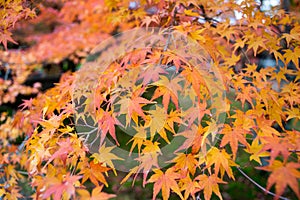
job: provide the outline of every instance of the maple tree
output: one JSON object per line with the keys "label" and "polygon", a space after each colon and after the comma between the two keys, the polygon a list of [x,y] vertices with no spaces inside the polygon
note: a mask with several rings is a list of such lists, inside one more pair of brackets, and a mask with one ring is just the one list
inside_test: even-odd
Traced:
{"label": "maple tree", "polygon": [[[169,1],[157,0],[148,1],[118,0],[53,0],[41,1],[18,0],[0,2],[0,42],[4,46],[0,51],[0,106],[4,107],[0,117],[0,199],[15,199],[30,195],[34,199],[110,199],[116,196],[105,191],[110,184],[109,177],[118,176],[120,170],[127,173],[122,177],[121,184],[131,181],[134,187],[140,173],[143,186],[153,185],[153,199],[160,195],[164,200],[174,194],[181,199],[211,198],[215,195],[222,200],[222,192],[219,187],[235,180],[236,172],[240,172],[245,178],[276,199],[300,198],[299,184],[300,120],[300,47],[299,2],[295,1],[289,9],[282,9],[278,6],[266,11],[262,9],[263,5],[253,0],[238,1],[210,0]],[[25,84],[26,79],[40,70],[47,64],[60,65],[67,60],[79,66],[77,71],[64,73],[57,84],[44,92],[40,91],[43,82],[29,86]],[[263,171],[269,175],[264,187],[258,184],[242,170],[245,166],[254,168],[257,173]],[[13,111],[5,111],[6,107],[16,102],[18,95],[37,95],[24,101]],[[261,62],[263,56],[275,62],[264,67]],[[24,182],[30,184],[30,192],[26,195],[21,186]],[[246,157],[247,163],[241,163],[239,157]]]}

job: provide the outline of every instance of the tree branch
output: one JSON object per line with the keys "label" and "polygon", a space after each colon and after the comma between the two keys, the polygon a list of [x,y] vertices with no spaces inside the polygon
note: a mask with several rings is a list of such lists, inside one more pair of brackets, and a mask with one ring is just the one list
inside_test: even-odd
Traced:
{"label": "tree branch", "polygon": [[243,171],[242,172],[241,168],[237,167],[238,171],[246,178],[255,185],[266,193],[271,195],[275,197],[278,196],[279,199],[285,200],[289,200],[288,198],[281,196],[279,196],[272,192],[266,189],[260,185],[251,178]]}

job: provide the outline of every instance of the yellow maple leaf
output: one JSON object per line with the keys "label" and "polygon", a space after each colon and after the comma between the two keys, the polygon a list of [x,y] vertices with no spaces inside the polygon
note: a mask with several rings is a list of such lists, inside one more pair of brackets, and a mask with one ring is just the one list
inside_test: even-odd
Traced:
{"label": "yellow maple leaf", "polygon": [[260,158],[262,157],[266,157],[270,156],[270,153],[266,151],[262,151],[263,145],[259,143],[259,139],[257,138],[253,140],[251,146],[250,145],[247,149],[243,149],[248,153],[252,155],[250,157],[250,161],[253,160],[254,160],[260,164],[261,165],[262,165],[261,160]]}
{"label": "yellow maple leaf", "polygon": [[234,166],[238,166],[237,164],[233,162],[230,155],[223,149],[219,150],[218,148],[214,147],[212,147],[207,153],[206,157],[202,161],[200,158],[200,163],[198,164],[202,164],[201,162],[205,161],[206,163],[206,167],[208,168],[214,165],[214,170],[217,175],[220,171],[221,173],[221,177],[223,176],[225,172],[226,172],[228,176],[232,178],[234,180],[233,172],[232,171],[231,167]]}
{"label": "yellow maple leaf", "polygon": [[101,163],[105,166],[107,166],[111,167],[115,174],[116,176],[117,174],[114,165],[112,161],[113,160],[124,160],[113,153],[110,152],[115,148],[115,146],[107,147],[105,146],[105,142],[99,149],[99,153],[95,153],[90,157],[94,158],[94,160],[95,164],[100,163]]}
{"label": "yellow maple leaf", "polygon": [[290,62],[293,62],[298,70],[299,68],[299,60],[298,62],[300,55],[300,47],[295,47],[294,50],[288,49],[283,51],[285,51],[284,57],[285,59],[285,63],[286,65]]}

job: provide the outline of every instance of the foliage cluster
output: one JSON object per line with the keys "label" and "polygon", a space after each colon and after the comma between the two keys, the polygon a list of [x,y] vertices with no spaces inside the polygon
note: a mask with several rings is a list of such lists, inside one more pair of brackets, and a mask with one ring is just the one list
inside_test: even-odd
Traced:
{"label": "foliage cluster", "polygon": [[[13,0],[0,2],[0,42],[4,47],[0,52],[0,103],[2,107],[14,103],[18,95],[37,93],[36,97],[24,101],[14,113],[1,111],[0,122],[0,197],[4,199],[17,199],[23,196],[30,196],[35,199],[109,199],[116,195],[101,191],[110,184],[106,177],[118,175],[117,164],[122,160],[113,150],[121,147],[136,156],[136,166],[129,169],[122,182],[134,181],[141,172],[144,185],[153,185],[153,200],[159,195],[164,199],[168,199],[172,192],[182,199],[202,197],[209,199],[214,195],[222,199],[219,185],[235,179],[233,169],[242,170],[244,166],[237,162],[240,155],[247,156],[249,166],[268,173],[265,191],[279,199],[288,194],[290,198],[300,198],[299,184],[300,174],[300,131],[299,127],[300,113],[300,36],[299,13],[292,12],[300,7],[295,2],[289,11],[275,7],[266,12],[261,11],[260,4],[252,0],[238,1],[228,0],[172,0],[168,1],[158,0],[121,0],[53,0],[41,1]],[[116,33],[120,33],[136,27],[158,27],[167,37],[164,44],[166,48],[156,49],[148,48],[132,51],[114,61],[106,68],[99,62],[121,47],[114,46],[108,51],[104,51],[95,59],[90,60],[83,71],[64,73],[56,86],[44,92],[39,92],[40,84],[29,86],[23,85],[29,75],[41,69],[43,65],[62,63],[67,59],[79,65],[88,60],[87,56],[96,45]],[[211,59],[202,58],[201,68],[189,63],[184,54],[178,55],[167,50],[172,44],[172,34],[183,34],[204,48]],[[165,167],[160,161],[165,146],[174,143],[177,137],[185,138],[184,142],[174,148],[175,155]],[[259,62],[262,56],[273,59],[274,63],[263,67]],[[92,127],[93,132],[80,130],[76,126],[79,122]],[[27,195],[21,189],[24,183],[29,182],[33,192]],[[219,72],[219,78],[213,77],[208,64]],[[90,151],[97,141],[100,147],[95,151]],[[182,45],[183,51],[192,47]],[[77,91],[78,84],[84,91]],[[131,134],[126,137],[127,128]],[[220,80],[223,87],[218,89]]]}

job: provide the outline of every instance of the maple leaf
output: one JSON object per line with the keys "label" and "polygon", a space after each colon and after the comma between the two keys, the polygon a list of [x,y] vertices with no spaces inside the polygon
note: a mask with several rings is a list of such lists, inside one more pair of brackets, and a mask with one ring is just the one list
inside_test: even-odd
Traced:
{"label": "maple leaf", "polygon": [[206,160],[206,168],[208,168],[214,165],[215,174],[218,174],[220,171],[222,177],[224,173],[226,170],[227,175],[234,180],[233,172],[232,171],[231,166],[239,166],[231,160],[231,156],[223,149],[220,150],[215,147],[212,147],[207,153],[205,160],[200,161],[199,165],[200,164]]}
{"label": "maple leaf", "polygon": [[215,141],[216,135],[217,137],[218,130],[220,125],[218,125],[216,120],[212,119],[210,121],[206,121],[206,123],[209,125],[205,127],[204,128],[203,130],[205,131],[203,135],[203,140],[202,138],[201,146],[205,144],[208,140],[208,136],[211,135],[211,139],[213,144]]}
{"label": "maple leaf", "polygon": [[164,129],[165,123],[166,123],[167,115],[166,111],[162,108],[158,106],[155,106],[155,108],[156,109],[147,111],[151,116],[151,120],[149,123],[150,129],[150,133],[151,139],[152,141],[154,137],[156,133],[157,132],[166,142],[170,143],[168,139],[167,135]]}
{"label": "maple leaf", "polygon": [[67,134],[66,133],[70,134],[74,131],[74,127],[69,126],[67,125],[66,127],[60,128],[57,130],[63,134]]}
{"label": "maple leaf", "polygon": [[292,108],[294,103],[298,103],[300,102],[298,96],[300,93],[299,89],[300,85],[300,83],[289,82],[289,83],[283,86],[282,87],[282,94],[285,98],[285,100],[289,102],[291,106]]}
{"label": "maple leaf", "polygon": [[[157,152],[153,152],[151,153],[147,153],[143,154],[136,159],[139,163],[139,166],[137,166],[136,171],[136,176],[141,170],[143,173],[143,186],[145,186],[147,177],[151,169],[154,167],[158,168],[159,167],[158,162],[158,154]],[[135,176],[134,180],[136,178]]]}
{"label": "maple leaf", "polygon": [[176,122],[179,125],[186,125],[181,118],[182,116],[182,112],[181,112],[177,110],[171,110],[169,114],[167,116],[166,122],[164,127],[168,130],[174,134],[176,133],[174,129],[174,126]]}
{"label": "maple leaf", "polygon": [[[116,88],[122,88],[132,91],[130,90],[134,90],[136,87],[136,81],[140,75],[144,73],[139,74],[142,69],[139,69],[143,67],[135,67],[137,68],[130,69],[130,71],[125,74],[118,79],[117,86]],[[109,101],[113,102],[114,98],[113,97],[109,98],[112,99]],[[132,62],[131,60],[133,59],[129,60]],[[118,94],[117,92],[116,94]]]}
{"label": "maple leaf", "polygon": [[197,95],[198,97],[202,96],[201,93],[201,87],[205,86],[206,88],[206,83],[204,77],[206,76],[205,74],[200,72],[200,71],[193,68],[193,69],[188,68],[190,67],[184,67],[184,69],[181,73],[185,78],[187,82],[191,84],[194,91]]}
{"label": "maple leaf", "polygon": [[168,106],[171,98],[177,109],[179,108],[178,101],[178,91],[181,91],[181,87],[179,83],[181,80],[182,82],[182,77],[178,76],[169,80],[168,77],[160,75],[160,80],[158,80],[158,81],[151,84],[151,85],[158,86],[158,87],[155,91],[152,97],[152,101],[153,100],[161,96],[163,96],[163,105],[165,110],[168,110]]}
{"label": "maple leaf", "polygon": [[112,194],[107,194],[109,193],[102,192],[103,186],[102,184],[102,186],[98,186],[93,189],[91,195],[87,190],[83,189],[77,189],[76,191],[79,195],[80,196],[80,200],[107,200],[116,197],[116,195]]}
{"label": "maple leaf", "polygon": [[21,100],[24,102],[18,106],[23,108],[20,109],[23,110],[27,108],[30,109],[32,107],[33,99],[33,98],[28,99],[30,100]]}
{"label": "maple leaf", "polygon": [[286,75],[291,74],[292,70],[287,69],[287,67],[281,67],[278,73],[274,73],[276,74],[272,76],[270,80],[276,79],[276,80],[279,86],[281,82],[283,80],[285,80],[287,83],[288,81],[286,77]]}
{"label": "maple leaf", "polygon": [[160,66],[159,66],[155,64],[148,64],[150,65],[146,66],[143,72],[144,73],[141,73],[138,79],[143,79],[142,84],[145,85],[149,84],[149,83],[158,81],[159,79],[160,74],[167,74],[166,70]]}
{"label": "maple leaf", "polygon": [[254,53],[254,56],[256,56],[258,48],[260,47],[264,49],[264,50],[267,49],[266,44],[265,46],[266,39],[262,37],[258,37],[254,36],[246,43],[250,46],[248,46],[248,50],[252,48]]}
{"label": "maple leaf", "polygon": [[161,154],[159,145],[160,143],[156,141],[155,142],[149,141],[151,140],[147,140],[145,141],[144,141],[143,145],[145,146],[142,152],[144,154],[155,154],[155,156],[158,152],[160,155],[160,152]]}
{"label": "maple leaf", "polygon": [[62,199],[62,195],[65,193],[67,194],[75,197],[75,188],[74,184],[82,177],[80,176],[72,176],[68,173],[69,174],[66,174],[63,181],[62,181],[57,178],[49,178],[49,181],[51,185],[48,189],[47,188],[43,195],[43,198],[47,198],[53,195],[53,199],[56,200],[60,200]]}
{"label": "maple leaf", "polygon": [[271,47],[269,51],[270,51],[270,54],[273,54],[277,64],[279,60],[283,61],[284,59],[284,58],[281,52],[278,50],[281,48],[275,45],[271,45]]}
{"label": "maple leaf", "polygon": [[18,175],[17,170],[16,170],[14,165],[8,164],[10,165],[8,165],[4,167],[4,171],[6,175],[6,178],[9,178],[10,175],[14,180],[17,180],[18,179]]}
{"label": "maple leaf", "polygon": [[185,8],[184,13],[185,15],[189,16],[198,17],[199,15],[199,13],[195,12],[192,11],[194,10],[186,10]]}
{"label": "maple leaf", "polygon": [[292,28],[289,34],[287,33],[283,33],[281,38],[279,39],[283,38],[286,39],[287,43],[287,46],[289,46],[291,41],[294,40],[298,40],[299,42],[300,38],[299,33],[299,28],[300,27],[296,26]]}
{"label": "maple leaf", "polygon": [[197,199],[195,198],[195,194],[201,190],[200,185],[198,181],[194,179],[193,181],[190,177],[191,176],[186,176],[186,177],[179,180],[180,182],[180,189],[185,191],[184,194],[184,199],[187,199],[192,196],[193,200]]}
{"label": "maple leaf", "polygon": [[289,151],[290,145],[288,141],[284,138],[280,138],[280,137],[275,136],[273,137],[263,137],[261,138],[263,143],[264,143],[264,146],[261,151],[264,151],[269,150],[270,152],[271,160],[270,158],[270,163],[272,163],[275,159],[275,158],[281,154],[284,158],[286,160],[288,159],[289,155]]}
{"label": "maple leaf", "polygon": [[294,107],[292,108],[287,110],[286,114],[288,115],[287,119],[286,119],[287,121],[293,118],[295,118],[299,120],[300,120],[300,109],[298,108],[294,108]]}
{"label": "maple leaf", "polygon": [[236,113],[230,116],[230,118],[234,118],[235,120],[233,124],[233,127],[241,128],[247,131],[246,132],[247,134],[251,129],[251,128],[255,126],[255,123],[253,119],[253,115],[251,114],[251,110],[245,112],[238,110],[236,110]]}
{"label": "maple leaf", "polygon": [[145,25],[147,29],[151,23],[159,24],[160,22],[159,15],[153,15],[151,16],[145,16],[145,17],[142,21],[142,22],[141,26]]}
{"label": "maple leaf", "polygon": [[178,73],[180,68],[181,68],[182,64],[181,66],[181,60],[182,60],[179,56],[174,54],[167,51],[162,53],[164,54],[162,55],[165,55],[167,57],[166,66],[169,66],[171,62],[172,64],[173,62],[173,66],[174,65],[176,69],[176,73]]}
{"label": "maple leaf", "polygon": [[129,124],[131,118],[133,118],[136,123],[137,123],[137,119],[134,119],[133,117],[135,113],[139,116],[140,116],[146,120],[146,116],[142,108],[145,104],[151,104],[155,103],[155,102],[147,100],[147,99],[140,96],[144,91],[146,89],[142,87],[140,88],[139,88],[132,93],[131,97],[124,97],[119,101],[115,104],[120,104],[121,106],[120,110],[120,114],[126,114],[126,118],[129,118],[126,120],[126,124]]}
{"label": "maple leaf", "polygon": [[180,178],[180,174],[176,173],[173,168],[168,168],[165,173],[159,169],[157,169],[153,170],[155,174],[154,174],[149,178],[148,182],[150,183],[154,183],[153,196],[153,198],[151,199],[155,200],[156,197],[160,190],[162,190],[162,194],[163,200],[167,200],[169,198],[170,194],[170,190],[171,190],[177,194],[182,200],[183,198],[180,189],[176,180]]}
{"label": "maple leaf", "polygon": [[261,167],[256,167],[259,169],[268,171],[272,172],[268,179],[267,186],[266,190],[270,190],[271,186],[275,184],[276,195],[274,199],[278,199],[280,195],[282,195],[284,191],[287,186],[290,186],[293,191],[294,191],[298,198],[300,198],[300,193],[298,184],[298,180],[296,180],[300,178],[300,171],[299,173],[300,164],[298,163],[291,162],[287,163],[276,160],[269,166]]}
{"label": "maple leaf", "polygon": [[195,40],[203,42],[207,41],[206,40],[202,33],[206,28],[202,28],[204,29],[198,29],[194,31],[189,32],[190,37]]}
{"label": "maple leaf", "polygon": [[131,141],[133,142],[131,146],[130,153],[129,155],[131,155],[132,152],[136,145],[138,149],[138,152],[140,155],[141,149],[142,144],[146,141],[147,135],[146,127],[140,126],[136,126],[138,127],[134,127],[134,128],[137,132],[128,142],[127,144],[131,142]]}
{"label": "maple leaf", "polygon": [[252,107],[254,107],[254,105],[252,101],[253,101],[254,97],[257,92],[256,88],[252,86],[248,85],[246,86],[245,86],[241,88],[241,92],[238,92],[236,98],[236,100],[240,100],[242,102],[242,106],[243,108],[246,101],[249,102]]}
{"label": "maple leaf", "polygon": [[227,58],[225,63],[224,64],[224,65],[231,66],[235,66],[240,59],[241,56],[240,55],[236,56],[235,54],[231,54],[233,55],[229,58]]}
{"label": "maple leaf", "polygon": [[223,147],[227,144],[231,144],[230,145],[233,155],[233,159],[235,159],[238,148],[238,144],[239,142],[248,147],[248,144],[245,137],[245,134],[249,133],[249,131],[247,131],[239,127],[232,128],[230,125],[226,124],[225,124],[223,129],[221,133],[222,134],[224,135],[221,142],[220,146]]}
{"label": "maple leaf", "polygon": [[277,136],[281,136],[281,135],[277,130],[272,127],[272,124],[275,122],[272,120],[265,119],[265,117],[263,116],[259,117],[257,117],[257,124],[259,128],[262,132],[264,136],[271,136],[275,135]]}
{"label": "maple leaf", "polygon": [[114,171],[115,175],[117,174],[113,163],[112,160],[124,160],[113,153],[111,153],[111,149],[112,151],[115,147],[116,146],[107,147],[105,146],[105,142],[99,149],[99,153],[94,153],[91,157],[95,159],[94,162],[95,164],[100,163],[102,163],[103,167],[108,166]]}
{"label": "maple leaf", "polygon": [[4,188],[1,188],[0,191],[0,195],[1,197],[7,194],[6,193],[6,192]]}
{"label": "maple leaf", "polygon": [[260,158],[262,157],[266,157],[270,156],[270,153],[266,151],[262,151],[263,145],[264,144],[259,143],[259,139],[257,138],[255,138],[252,142],[250,146],[249,146],[245,149],[244,149],[246,152],[251,154],[250,159],[251,160],[249,161],[254,160],[260,164],[261,165],[262,165],[261,160]]}
{"label": "maple leaf", "polygon": [[285,54],[283,55],[285,59],[285,64],[287,65],[291,60],[295,65],[298,70],[299,68],[299,60],[298,62],[300,55],[300,49],[299,47],[295,47],[293,51],[290,49],[284,50],[285,52]]}
{"label": "maple leaf", "polygon": [[1,189],[0,188],[0,193],[1,197],[3,197],[3,199],[8,200],[16,200],[24,198],[25,197],[21,194],[20,193],[20,189],[16,187],[12,187],[8,188],[9,192],[8,190],[5,194],[4,192],[5,196],[2,196],[3,194],[1,196],[2,191],[1,193]]}
{"label": "maple leaf", "polygon": [[90,179],[92,183],[96,185],[97,186],[99,186],[99,182],[103,183],[106,186],[108,186],[108,184],[102,172],[106,172],[110,170],[110,168],[102,166],[102,163],[96,163],[93,161],[92,160],[89,164],[89,167],[86,167],[81,170],[79,174],[83,174],[82,180],[82,184],[86,182],[87,179]]}
{"label": "maple leaf", "polygon": [[194,179],[201,181],[199,182],[200,188],[204,189],[204,196],[205,200],[207,200],[211,199],[211,196],[213,192],[222,200],[222,198],[221,193],[220,193],[218,184],[222,183],[223,184],[227,183],[218,177],[217,178],[217,174],[213,174],[208,176],[204,174],[201,174]]}
{"label": "maple leaf", "polygon": [[62,116],[63,115],[52,115],[50,119],[46,120],[41,120],[40,119],[39,124],[43,126],[44,129],[43,130],[41,133],[45,133],[45,135],[49,133],[52,134],[58,129],[61,124]]}
{"label": "maple leaf", "polygon": [[29,144],[28,150],[32,151],[31,152],[31,154],[28,160],[29,164],[29,169],[27,170],[31,173],[37,172],[36,171],[40,164],[45,158],[49,159],[52,156],[49,151],[50,148],[49,147],[45,147],[41,142],[42,138],[39,137],[34,134],[33,137],[28,140],[28,146]]}
{"label": "maple leaf", "polygon": [[235,53],[237,49],[242,48],[245,46],[246,40],[244,39],[243,41],[241,38],[237,38],[239,39],[236,39],[235,43],[232,45],[235,47],[233,51],[233,53]]}
{"label": "maple leaf", "polygon": [[201,102],[203,103],[198,103],[194,106],[192,106],[187,110],[183,112],[184,116],[184,121],[188,121],[188,125],[187,126],[189,127],[195,122],[196,118],[198,122],[200,122],[204,116],[205,114],[210,115],[210,110],[207,109],[207,102],[205,101]]}
{"label": "maple leaf", "polygon": [[191,154],[180,153],[170,162],[175,163],[174,168],[177,169],[178,169],[183,172],[189,171],[193,176],[195,173],[198,162],[196,159],[196,156]]}
{"label": "maple leaf", "polygon": [[[91,181],[96,187],[93,192],[90,184],[75,188],[81,199],[107,199],[113,196],[102,193],[102,184],[108,185],[102,173],[108,174],[106,170],[114,167],[105,162],[106,158],[115,165],[113,148],[95,155],[93,162],[86,146],[77,136],[70,116],[75,113],[71,103],[85,97],[82,108],[83,112],[78,114],[78,118],[84,122],[91,118],[98,124],[93,133],[99,130],[97,137],[101,134],[101,145],[108,133],[118,144],[116,126],[121,125],[118,120],[126,118],[125,125],[132,125],[131,152],[136,148],[138,152],[137,166],[132,168],[124,180],[133,174],[143,173],[143,186],[153,168],[159,168],[158,159],[163,149],[159,142],[169,142],[168,133],[184,138],[176,151],[178,156],[173,161],[173,188],[162,185],[162,181],[169,182],[164,171],[154,182],[156,195],[161,189],[165,200],[175,190],[184,193],[184,198],[196,198],[194,193],[203,191],[205,199],[212,198],[213,193],[220,197],[218,186],[225,172],[231,178],[238,145],[242,145],[246,152],[250,153],[250,159],[260,163],[260,159],[266,156],[270,157],[270,165],[268,169],[272,173],[268,181],[269,190],[275,185],[277,195],[289,187],[295,192],[298,198],[299,164],[288,164],[296,161],[299,156],[299,132],[294,130],[299,119],[300,89],[299,59],[300,55],[299,40],[300,27],[295,14],[278,9],[272,10],[272,16],[260,11],[253,0],[237,2],[221,0],[215,1],[177,0],[179,1],[89,0],[60,1],[58,10],[56,3],[50,4],[43,1],[11,1],[0,1],[0,24],[4,26],[0,32],[0,44],[4,45],[5,52],[0,49],[0,75],[9,76],[6,80],[0,78],[0,104],[14,103],[18,94],[26,95],[38,92],[36,88],[24,87],[23,83],[32,72],[38,70],[46,63],[52,63],[50,67],[62,64],[79,64],[84,76],[77,71],[68,78],[63,77],[58,85],[33,99],[24,101],[20,109],[23,111],[12,112],[13,116],[0,116],[0,162],[3,168],[1,183],[8,183],[9,188],[0,189],[1,196],[5,193],[7,199],[20,199],[17,180],[20,176],[16,169],[25,168],[29,173],[32,186],[36,188],[35,199],[44,197],[42,193],[47,191],[49,198],[74,199],[74,189],[78,181],[73,182],[70,194],[62,189],[66,182],[64,174],[72,168],[72,174],[79,170],[83,177],[82,182]],[[166,29],[161,27],[157,38],[153,31],[148,39],[129,37],[126,31],[141,25],[147,29],[151,26],[162,27],[173,26]],[[226,107],[227,116],[219,146],[212,147],[210,139],[218,136],[220,113],[224,112]],[[39,7],[39,14],[35,20],[25,21],[17,26],[13,36],[9,32],[16,22],[33,15],[33,10],[25,7]],[[15,139],[24,133],[29,137],[25,142],[26,152],[16,152]],[[261,59],[258,53],[274,56],[271,66],[261,68],[257,66]],[[13,38],[17,38],[23,44],[30,44],[30,48],[7,49],[9,42],[14,42]],[[101,44],[93,54],[92,61],[87,56],[96,44],[111,36],[115,31],[121,33]],[[151,107],[149,98],[143,96],[156,96],[159,102],[162,98],[163,109],[156,105]],[[203,46],[204,51],[200,51],[188,43],[190,39]],[[197,181],[194,177],[200,164],[207,167],[198,170],[201,175]],[[224,81],[226,91],[220,92],[219,84]],[[246,137],[248,132],[255,133],[254,141]],[[216,97],[224,97],[225,102],[232,105],[227,107]],[[215,121],[205,124],[206,118],[216,117]],[[42,24],[47,32],[34,28]],[[72,91],[78,85],[83,86],[79,91]],[[297,11],[297,6],[292,6],[290,11]],[[246,102],[252,105],[250,110],[245,106]],[[241,104],[235,101],[241,101],[243,108],[234,104]],[[243,18],[237,19],[237,13],[241,14]],[[196,157],[199,156],[199,163],[195,163]],[[58,197],[53,191],[58,188]],[[207,57],[201,54],[207,50]],[[189,61],[196,61],[193,67]],[[280,67],[282,61],[286,67]],[[247,146],[246,140],[252,144]],[[283,30],[288,26],[289,30]]]}
{"label": "maple leaf", "polygon": [[115,129],[115,125],[123,126],[119,121],[114,115],[112,112],[107,112],[100,109],[98,113],[97,111],[96,117],[98,120],[98,131],[102,132],[101,133],[100,138],[100,144],[101,146],[106,136],[108,132],[112,137],[118,146],[119,144],[119,143],[116,136]]}
{"label": "maple leaf", "polygon": [[15,44],[19,44],[13,40],[11,36],[12,34],[11,32],[5,31],[4,32],[0,32],[0,44],[1,42],[7,51],[7,43],[8,41],[13,43]]}
{"label": "maple leaf", "polygon": [[97,187],[92,190],[91,199],[89,200],[100,200],[98,199],[104,200],[112,198],[116,196],[117,195],[112,194],[108,194],[103,192],[102,191],[103,186],[99,186],[101,187]]}
{"label": "maple leaf", "polygon": [[219,33],[221,37],[226,38],[226,39],[228,43],[234,34],[235,36],[236,30],[228,24],[226,23],[223,24],[217,27],[218,31],[218,33]]}
{"label": "maple leaf", "polygon": [[58,146],[59,144],[59,149],[56,151],[55,152],[48,161],[45,165],[45,167],[52,161],[57,158],[59,158],[64,162],[62,163],[66,164],[66,160],[68,155],[73,151],[72,142],[71,143],[70,138],[67,138],[65,141],[57,142]]}
{"label": "maple leaf", "polygon": [[139,156],[139,157],[134,160],[137,160],[139,163],[139,165],[131,169],[129,173],[128,173],[126,177],[124,177],[121,183],[124,183],[131,175],[135,173],[134,182],[139,172],[142,171],[143,173],[143,186],[145,186],[148,174],[153,167],[158,168],[159,168],[158,161],[158,155],[161,155],[161,153],[158,142],[154,142],[147,140],[142,144],[145,146],[142,152]]}
{"label": "maple leaf", "polygon": [[182,144],[183,145],[179,146],[175,152],[175,153],[180,151],[182,150],[186,150],[191,147],[192,147],[192,151],[193,153],[197,153],[201,147],[202,145],[204,129],[200,126],[197,127],[194,123],[191,127],[183,132],[176,134],[176,137],[180,137],[182,136],[186,138]]}

